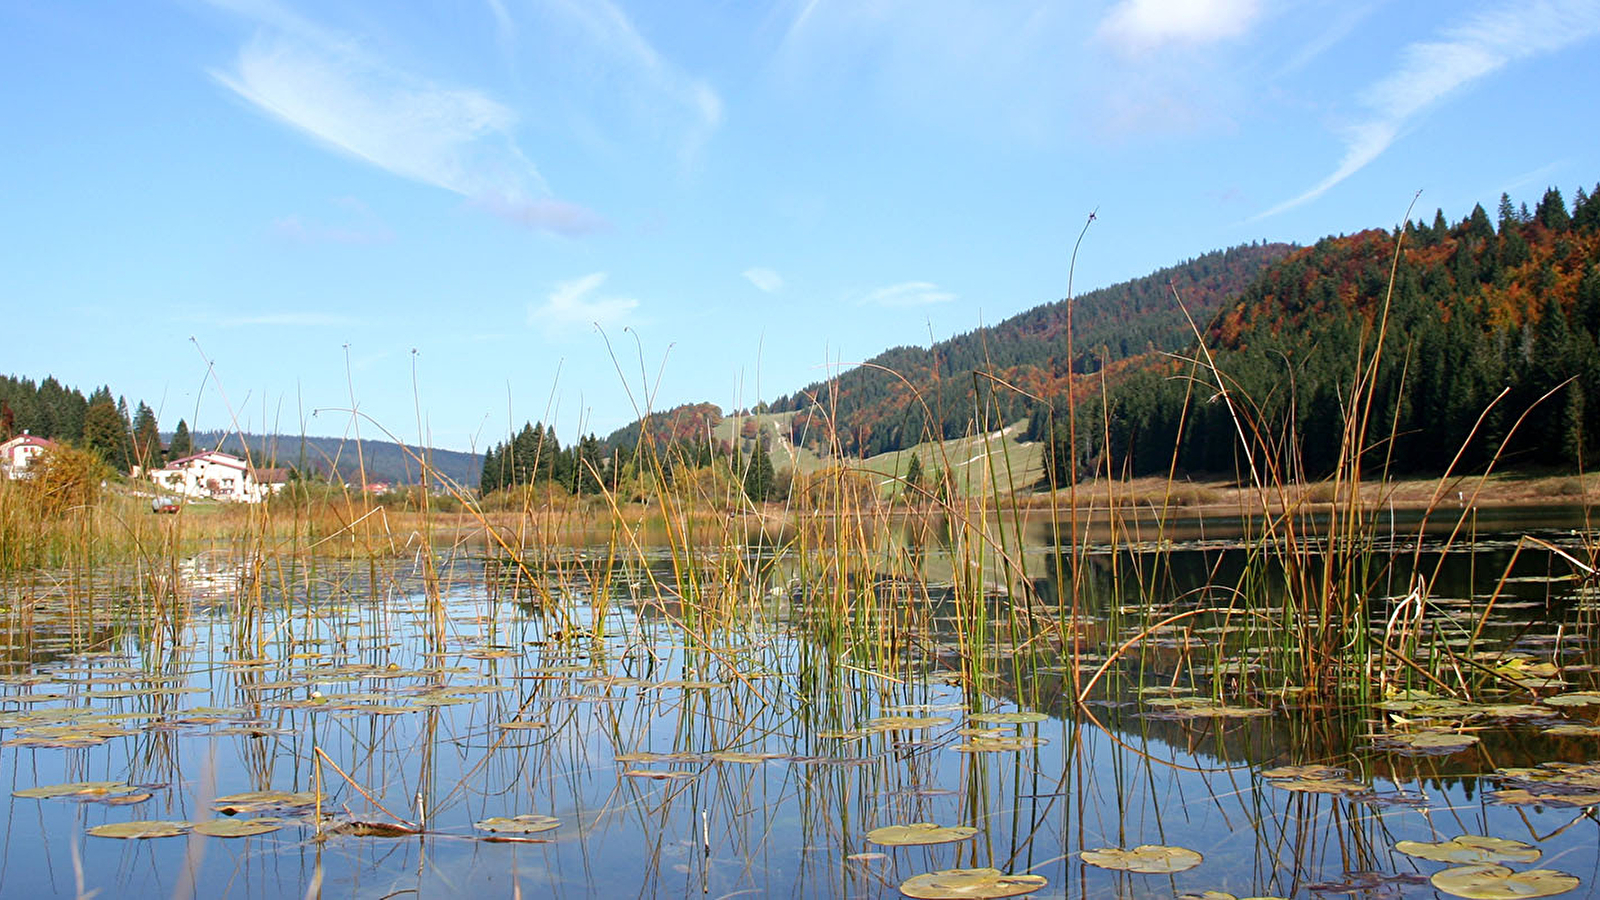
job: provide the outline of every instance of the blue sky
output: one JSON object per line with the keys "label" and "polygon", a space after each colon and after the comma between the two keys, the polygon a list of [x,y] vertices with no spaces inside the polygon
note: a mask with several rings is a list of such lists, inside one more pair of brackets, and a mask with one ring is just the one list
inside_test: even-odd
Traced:
{"label": "blue sky", "polygon": [[563,441],[623,425],[641,409],[707,399],[730,408],[783,394],[889,347],[951,336],[1065,295],[1071,246],[1090,211],[1099,210],[1077,262],[1075,290],[1104,286],[1218,248],[1258,239],[1296,241],[1398,222],[1419,189],[1419,218],[1441,206],[1452,220],[1505,191],[1532,204],[1549,184],[1565,193],[1600,182],[1600,1],[1420,2],[797,0],[793,2],[517,0],[323,3],[246,0],[110,3],[45,0],[0,4],[0,172],[0,293],[6,337],[0,371],[92,388],[100,383],[159,409],[162,423],[344,434],[351,404],[397,435],[453,448],[483,447],[526,419],[553,420]]}

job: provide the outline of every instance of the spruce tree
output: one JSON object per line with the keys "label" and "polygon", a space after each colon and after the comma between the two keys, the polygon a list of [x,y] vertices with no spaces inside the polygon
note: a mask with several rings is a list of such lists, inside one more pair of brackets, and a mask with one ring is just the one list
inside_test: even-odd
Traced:
{"label": "spruce tree", "polygon": [[923,478],[923,470],[919,458],[916,454],[912,454],[904,478],[907,494],[915,494],[920,486]]}
{"label": "spruce tree", "polygon": [[185,421],[180,419],[176,427],[169,445],[167,457],[170,460],[180,459],[193,453],[192,437]]}
{"label": "spruce tree", "polygon": [[133,424],[133,462],[143,470],[159,467],[161,458],[161,444],[155,414],[147,404],[141,401],[137,406]]}

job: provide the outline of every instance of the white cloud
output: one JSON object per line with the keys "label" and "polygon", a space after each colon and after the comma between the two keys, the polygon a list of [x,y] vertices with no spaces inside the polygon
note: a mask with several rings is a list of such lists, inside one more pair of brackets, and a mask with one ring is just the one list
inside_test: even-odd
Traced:
{"label": "white cloud", "polygon": [[893,307],[928,305],[949,302],[957,298],[957,294],[941,290],[935,283],[920,281],[913,281],[882,287],[871,291],[862,298],[861,303],[866,304]]}
{"label": "white cloud", "polygon": [[550,334],[593,325],[607,327],[625,323],[639,306],[638,301],[632,298],[595,296],[595,292],[603,285],[608,276],[606,272],[599,272],[558,283],[542,305],[529,307],[528,324],[539,326]]}
{"label": "white cloud", "polygon": [[[596,114],[612,118],[602,125],[584,121],[577,130],[605,134],[620,126],[643,128],[655,138],[676,147],[680,163],[691,166],[723,120],[724,108],[720,95],[707,81],[690,75],[663,55],[647,40],[624,11],[608,0],[537,0],[518,9],[538,21],[519,31],[540,44],[524,57],[540,68],[547,87],[562,94],[561,102],[575,105],[581,119]],[[502,22],[502,31],[512,26]]]}
{"label": "white cloud", "polygon": [[1474,14],[1460,24],[1444,30],[1435,40],[1414,43],[1403,49],[1399,67],[1361,92],[1361,102],[1372,114],[1365,120],[1345,130],[1345,153],[1334,171],[1307,191],[1254,217],[1259,220],[1313,200],[1379,157],[1402,134],[1413,119],[1475,81],[1488,76],[1518,59],[1553,52],[1600,33],[1600,0],[1542,0],[1538,2],[1515,2]]}
{"label": "white cloud", "polygon": [[742,272],[743,276],[759,289],[764,292],[771,293],[781,290],[784,285],[784,281],[778,273],[770,269],[762,267],[753,267]]}
{"label": "white cloud", "polygon": [[1202,44],[1243,36],[1260,16],[1258,0],[1121,0],[1102,21],[1097,33],[1100,38],[1128,53],[1140,53],[1171,44]]}
{"label": "white cloud", "polygon": [[[518,119],[513,110],[478,89],[441,86],[393,68],[360,49],[354,41],[333,35],[270,4],[235,4],[230,7],[268,27],[242,47],[232,69],[212,71],[217,81],[257,108],[325,146],[396,175],[458,194],[482,207],[524,225],[561,234],[593,230],[597,215],[573,216],[574,205],[548,199],[549,189],[535,165],[523,154],[512,135]],[[544,215],[551,203],[563,204],[557,215]]]}

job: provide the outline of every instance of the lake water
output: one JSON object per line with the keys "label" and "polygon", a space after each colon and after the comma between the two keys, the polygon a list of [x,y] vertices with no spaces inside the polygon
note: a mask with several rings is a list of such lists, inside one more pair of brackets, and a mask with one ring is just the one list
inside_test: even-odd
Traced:
{"label": "lake water", "polygon": [[[1586,555],[1567,513],[1509,527],[1481,522],[1473,553],[1435,536],[1376,549],[1364,582],[1375,589],[1374,635],[1421,572],[1433,578],[1421,645],[1462,647],[1480,703],[1455,705],[1414,672],[1346,688],[1370,704],[1310,702],[1285,684],[1278,646],[1210,613],[1151,630],[1164,617],[1219,604],[1218,585],[1238,585],[1253,563],[1223,527],[1165,533],[1133,547],[1099,547],[1080,566],[1076,599],[1055,580],[1071,566],[1036,526],[1011,573],[934,531],[872,561],[755,552],[689,558],[660,553],[611,567],[600,548],[550,558],[527,574],[469,555],[375,563],[272,560],[256,574],[227,552],[205,553],[155,581],[136,572],[40,573],[8,579],[0,590],[0,772],[7,782],[0,896],[297,897],[514,896],[889,897],[916,874],[977,866],[1045,878],[1035,897],[1163,897],[1220,890],[1242,897],[1432,897],[1427,877],[1452,865],[1399,852],[1395,843],[1483,835],[1529,844],[1512,870],[1555,869],[1579,879],[1570,897],[1599,893],[1596,819],[1600,774],[1549,765],[1600,760],[1595,687],[1597,595],[1558,554],[1515,541],[1523,532]],[[1202,858],[1184,871],[1146,875],[1088,864],[1079,852],[1153,844],[1188,849]],[[876,827],[921,822],[976,829],[956,842],[896,847],[867,839]],[[177,835],[126,839],[91,832],[130,821],[166,822]],[[205,836],[192,823],[265,819],[260,835]],[[1027,603],[1001,597],[1026,579]],[[1073,615],[1065,630],[1040,624]]]}

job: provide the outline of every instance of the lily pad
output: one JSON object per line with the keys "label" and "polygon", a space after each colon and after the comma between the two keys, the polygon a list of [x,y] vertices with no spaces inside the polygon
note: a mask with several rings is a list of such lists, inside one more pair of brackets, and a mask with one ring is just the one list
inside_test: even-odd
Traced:
{"label": "lily pad", "polygon": [[1442,862],[1477,864],[1487,864],[1505,862],[1535,862],[1541,857],[1541,851],[1521,841],[1474,835],[1460,835],[1448,841],[1434,843],[1406,840],[1399,841],[1394,845],[1396,850],[1414,857]]}
{"label": "lily pad", "polygon": [[87,829],[87,833],[94,836],[124,839],[140,839],[183,835],[189,828],[191,823],[183,821],[153,820],[136,820],[125,822],[103,824]]}
{"label": "lily pad", "polygon": [[494,817],[477,822],[474,827],[480,830],[501,833],[531,834],[549,831],[559,827],[560,820],[550,816],[535,814],[525,814],[512,817]]}
{"label": "lily pad", "polygon": [[129,793],[135,790],[131,785],[117,781],[99,781],[97,782],[75,782],[20,789],[13,792],[13,796],[34,799],[42,799],[69,796],[89,798]]}
{"label": "lily pad", "polygon": [[1519,900],[1525,898],[1550,896],[1571,891],[1579,886],[1580,879],[1567,873],[1545,869],[1516,872],[1507,867],[1498,865],[1472,865],[1447,869],[1434,874],[1430,880],[1435,889],[1445,893],[1474,900]]}
{"label": "lily pad", "polygon": [[243,792],[216,797],[212,802],[213,809],[230,814],[245,813],[279,809],[293,809],[314,806],[318,800],[314,792],[294,792],[269,790]]}
{"label": "lily pad", "polygon": [[1026,724],[1042,722],[1047,720],[1048,716],[1042,713],[1034,711],[1016,711],[1014,712],[973,714],[968,717],[971,722],[990,724]]}
{"label": "lily pad", "polygon": [[927,821],[902,825],[888,825],[871,830],[866,835],[867,840],[874,843],[893,846],[902,846],[946,843],[969,839],[977,834],[978,829],[967,826],[941,826]]}
{"label": "lily pad", "polygon": [[1079,855],[1084,862],[1098,867],[1147,874],[1163,874],[1181,872],[1199,865],[1204,860],[1200,853],[1186,848],[1157,845],[1141,845],[1130,850],[1109,848],[1081,851]]}
{"label": "lily pad", "polygon": [[194,823],[192,828],[194,832],[213,837],[224,838],[235,838],[252,836],[269,833],[281,829],[285,824],[285,820],[273,817],[262,817],[249,819],[227,818],[211,819]]}
{"label": "lily pad", "polygon": [[1034,875],[1009,875],[992,868],[942,870],[915,876],[902,883],[899,889],[904,896],[926,900],[951,900],[955,898],[976,898],[980,900],[1018,896],[1034,892],[1049,884],[1045,877]]}

